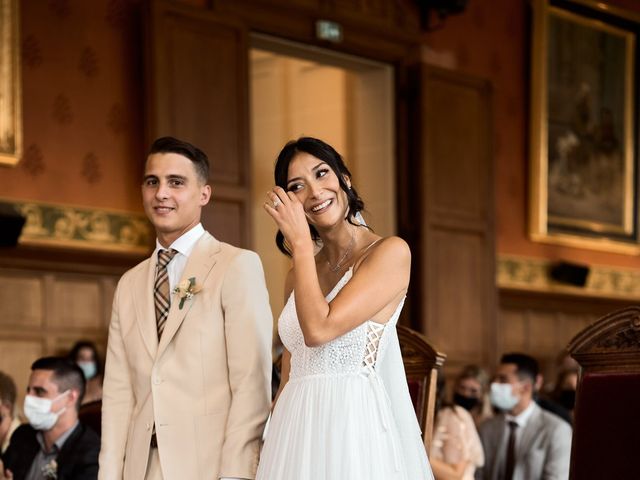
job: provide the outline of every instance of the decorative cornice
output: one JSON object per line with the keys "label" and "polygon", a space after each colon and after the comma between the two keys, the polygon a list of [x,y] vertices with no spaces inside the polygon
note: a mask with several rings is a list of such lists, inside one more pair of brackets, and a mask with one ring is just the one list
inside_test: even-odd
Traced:
{"label": "decorative cornice", "polygon": [[152,229],[143,213],[121,212],[92,208],[27,201],[3,200],[2,203],[10,204],[27,219],[18,242],[22,245],[45,246],[76,249],[108,251],[145,255],[151,250]]}
{"label": "decorative cornice", "polygon": [[547,259],[501,255],[497,259],[496,279],[498,288],[566,294],[580,296],[611,298],[636,300],[640,299],[640,271],[607,266],[590,265],[586,285],[582,287],[576,287],[559,283],[550,277],[549,272],[553,262]]}

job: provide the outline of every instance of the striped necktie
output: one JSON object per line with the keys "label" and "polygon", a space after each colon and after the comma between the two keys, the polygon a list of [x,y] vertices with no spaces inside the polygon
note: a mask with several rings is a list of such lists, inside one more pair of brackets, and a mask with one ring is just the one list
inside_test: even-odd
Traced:
{"label": "striped necktie", "polygon": [[178,251],[171,249],[169,250],[159,250],[154,287],[154,298],[157,327],[158,339],[159,340],[163,331],[168,316],[170,305],[169,279],[167,269],[168,264]]}

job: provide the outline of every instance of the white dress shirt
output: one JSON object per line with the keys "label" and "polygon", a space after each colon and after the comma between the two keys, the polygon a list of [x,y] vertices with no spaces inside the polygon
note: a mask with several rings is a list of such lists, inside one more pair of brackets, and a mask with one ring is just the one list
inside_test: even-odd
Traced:
{"label": "white dress shirt", "polygon": [[[167,266],[167,270],[169,281],[169,291],[172,292],[175,287],[181,281],[189,256],[197,242],[205,232],[200,222],[194,227],[185,233],[177,239],[170,245],[169,249],[174,249],[179,253],[176,253]],[[156,248],[154,252],[154,257],[157,263],[158,250],[165,249],[156,238]],[[234,477],[221,477],[220,480],[248,480]]]}
{"label": "white dress shirt", "polygon": [[533,412],[535,408],[535,401],[532,399],[529,405],[519,414],[515,416],[505,413],[505,419],[504,428],[508,433],[509,426],[509,422],[515,422],[518,426],[515,432],[515,442],[516,450],[518,445],[522,432]]}

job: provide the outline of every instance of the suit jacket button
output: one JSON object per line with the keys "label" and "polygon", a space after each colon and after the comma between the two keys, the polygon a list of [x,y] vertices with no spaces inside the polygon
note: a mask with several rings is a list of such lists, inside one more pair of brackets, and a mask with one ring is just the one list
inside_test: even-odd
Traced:
{"label": "suit jacket button", "polygon": [[160,377],[158,376],[154,376],[153,383],[156,385],[158,385],[162,383],[162,381]]}
{"label": "suit jacket button", "polygon": [[150,423],[147,423],[145,424],[146,430],[150,430],[151,426]]}

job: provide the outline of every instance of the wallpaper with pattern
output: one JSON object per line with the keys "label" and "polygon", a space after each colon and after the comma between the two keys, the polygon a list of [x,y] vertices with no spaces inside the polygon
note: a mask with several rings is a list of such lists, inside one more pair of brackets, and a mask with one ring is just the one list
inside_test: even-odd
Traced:
{"label": "wallpaper with pattern", "polygon": [[21,50],[23,77],[24,156],[16,168],[0,168],[0,196],[6,199],[29,200],[131,211],[141,211],[139,187],[145,150],[143,143],[143,79],[141,23],[142,0],[22,0],[21,5]]}

